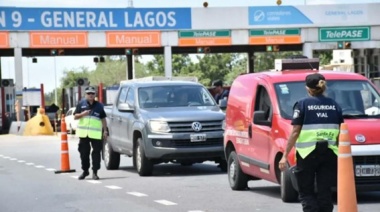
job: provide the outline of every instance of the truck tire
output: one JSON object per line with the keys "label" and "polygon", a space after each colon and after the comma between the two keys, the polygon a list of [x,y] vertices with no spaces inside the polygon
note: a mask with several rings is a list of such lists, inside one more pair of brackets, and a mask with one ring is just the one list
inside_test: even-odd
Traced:
{"label": "truck tire", "polygon": [[103,149],[102,154],[103,152],[103,159],[107,170],[115,170],[119,168],[120,162],[120,154],[114,151],[113,151],[112,147],[108,141],[102,141],[104,142]]}
{"label": "truck tire", "polygon": [[144,149],[142,145],[141,146],[142,140],[141,138],[138,138],[136,144],[136,146],[134,150],[133,158],[135,166],[137,171],[140,176],[148,176],[152,175],[153,168],[153,164],[145,155]]}
{"label": "truck tire", "polygon": [[228,177],[230,186],[232,189],[233,190],[243,190],[247,188],[248,186],[248,175],[242,172],[237,156],[236,152],[234,151],[233,151],[229,154],[227,166],[228,170]]}
{"label": "truck tire", "polygon": [[298,201],[298,193],[294,188],[292,183],[290,174],[291,174],[289,169],[285,169],[287,170],[281,172],[281,198],[283,202],[294,202]]}

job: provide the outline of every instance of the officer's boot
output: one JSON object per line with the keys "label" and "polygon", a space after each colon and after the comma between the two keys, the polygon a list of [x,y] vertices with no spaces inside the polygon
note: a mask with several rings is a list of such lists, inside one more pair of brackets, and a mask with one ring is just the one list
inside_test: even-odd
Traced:
{"label": "officer's boot", "polygon": [[83,172],[78,178],[78,180],[82,180],[86,178],[85,177],[89,175],[89,172],[87,171],[83,171]]}
{"label": "officer's boot", "polygon": [[92,175],[93,180],[99,180],[99,178],[97,174],[97,171],[93,171],[93,177]]}

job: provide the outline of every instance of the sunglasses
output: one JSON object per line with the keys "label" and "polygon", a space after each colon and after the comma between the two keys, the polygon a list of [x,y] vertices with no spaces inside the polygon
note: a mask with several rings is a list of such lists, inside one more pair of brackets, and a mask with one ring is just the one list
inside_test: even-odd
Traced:
{"label": "sunglasses", "polygon": [[86,93],[89,95],[95,95],[95,93]]}

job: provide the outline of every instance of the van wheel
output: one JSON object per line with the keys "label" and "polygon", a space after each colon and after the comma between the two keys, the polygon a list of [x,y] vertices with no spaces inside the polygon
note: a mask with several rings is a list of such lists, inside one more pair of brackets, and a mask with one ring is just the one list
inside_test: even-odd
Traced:
{"label": "van wheel", "polygon": [[238,160],[237,155],[235,151],[232,151],[229,156],[228,159],[228,175],[230,187],[233,189],[231,190],[243,190],[247,188],[248,186],[248,176],[244,173],[242,171]]}
{"label": "van wheel", "polygon": [[113,151],[112,147],[109,142],[105,140],[104,142],[103,149],[103,157],[106,169],[109,170],[114,170],[119,168],[120,162],[120,154],[114,151]]}
{"label": "van wheel", "polygon": [[138,138],[134,152],[133,157],[134,162],[137,171],[140,176],[149,176],[152,174],[153,168],[153,164],[145,155],[145,154],[142,144],[141,146],[142,140],[141,138]]}
{"label": "van wheel", "polygon": [[294,188],[292,183],[290,174],[291,174],[290,170],[287,168],[286,170],[281,172],[281,198],[283,201],[284,202],[294,202],[298,201],[298,193]]}

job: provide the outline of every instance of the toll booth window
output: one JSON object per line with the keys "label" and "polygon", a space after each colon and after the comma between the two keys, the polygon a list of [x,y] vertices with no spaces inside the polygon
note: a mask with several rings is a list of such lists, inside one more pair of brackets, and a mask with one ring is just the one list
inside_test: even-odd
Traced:
{"label": "toll booth window", "polygon": [[259,85],[258,89],[257,90],[255,105],[255,111],[264,111],[265,113],[265,118],[270,121],[272,117],[272,103],[271,103],[269,95],[265,87]]}

